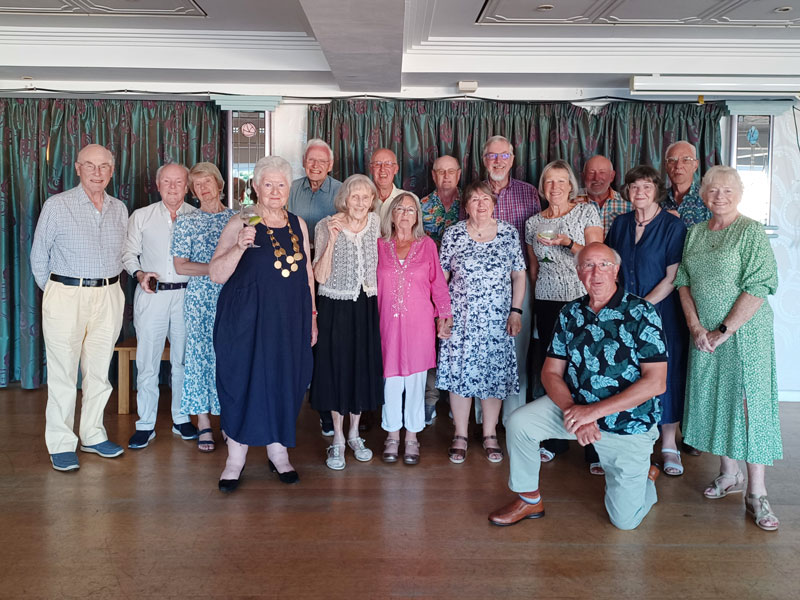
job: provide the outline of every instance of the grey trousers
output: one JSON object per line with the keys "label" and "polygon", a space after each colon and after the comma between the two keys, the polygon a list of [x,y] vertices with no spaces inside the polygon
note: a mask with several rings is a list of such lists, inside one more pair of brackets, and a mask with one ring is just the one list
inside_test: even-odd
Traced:
{"label": "grey trousers", "polygon": [[[594,443],[605,473],[605,506],[612,524],[621,529],[628,530],[637,527],[657,501],[655,484],[648,476],[653,445],[658,437],[658,428],[654,426],[645,433],[623,435],[602,431],[600,440]],[[510,467],[509,488],[519,493],[539,490],[540,457],[539,452],[540,441],[550,439],[575,440],[576,436],[567,432],[563,424],[563,413],[548,396],[543,396],[517,410],[511,415],[506,425],[508,454]]]}

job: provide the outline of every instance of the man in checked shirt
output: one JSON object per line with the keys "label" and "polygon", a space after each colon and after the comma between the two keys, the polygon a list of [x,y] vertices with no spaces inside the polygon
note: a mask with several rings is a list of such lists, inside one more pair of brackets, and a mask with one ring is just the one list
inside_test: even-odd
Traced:
{"label": "man in checked shirt", "polygon": [[[517,229],[523,249],[523,255],[527,256],[524,246],[524,232],[526,219],[542,211],[537,190],[532,184],[510,177],[514,159],[513,149],[509,140],[502,136],[493,136],[484,143],[482,156],[487,175],[487,181],[497,198],[493,217],[510,223]],[[507,421],[508,416],[515,410],[526,403],[528,380],[527,370],[528,354],[531,339],[532,317],[531,291],[527,287],[523,304],[522,327],[515,339],[520,389],[519,395],[507,398],[503,403],[503,424]]]}
{"label": "man in checked shirt", "polygon": [[128,213],[125,205],[105,192],[114,170],[114,157],[104,146],[89,144],[80,151],[75,166],[80,182],[78,186],[49,198],[43,205],[35,231],[30,260],[33,274],[37,284],[44,292],[42,307],[42,327],[46,350],[48,395],[46,410],[45,439],[53,468],[60,471],[71,471],[80,468],[76,451],[78,439],[73,430],[76,401],[77,372],[79,363],[82,375],[82,402],[79,430],[82,451],[113,459],[123,453],[123,448],[109,441],[103,422],[103,412],[112,389],[108,377],[109,365],[122,324],[124,295],[119,284],[122,250],[126,234]]}

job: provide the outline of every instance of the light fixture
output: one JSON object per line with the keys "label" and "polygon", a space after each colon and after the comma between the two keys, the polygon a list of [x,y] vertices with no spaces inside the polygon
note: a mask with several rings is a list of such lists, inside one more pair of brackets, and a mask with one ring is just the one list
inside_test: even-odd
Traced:
{"label": "light fixture", "polygon": [[546,12],[554,9],[554,5],[550,4],[543,4],[538,6],[535,10],[539,12]]}
{"label": "light fixture", "polygon": [[789,12],[793,10],[793,7],[789,6],[785,6],[781,7],[775,8],[773,12],[778,13],[784,13]]}
{"label": "light fixture", "polygon": [[800,77],[770,77],[756,76],[752,77],[731,75],[687,76],[654,75],[650,76],[633,76],[630,80],[630,95],[721,96],[725,97],[732,96],[792,97],[800,93]]}
{"label": "light fixture", "polygon": [[477,91],[478,87],[478,81],[462,80],[458,82],[458,88],[459,92],[464,93],[473,93]]}

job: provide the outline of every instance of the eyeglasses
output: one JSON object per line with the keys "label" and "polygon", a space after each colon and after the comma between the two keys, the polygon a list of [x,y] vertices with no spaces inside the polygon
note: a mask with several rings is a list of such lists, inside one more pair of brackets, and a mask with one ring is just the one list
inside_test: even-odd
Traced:
{"label": "eyeglasses", "polygon": [[507,151],[503,153],[488,153],[484,154],[484,158],[494,161],[498,158],[505,160],[509,159],[513,155]]}
{"label": "eyeglasses", "polygon": [[667,158],[666,161],[668,165],[673,166],[680,162],[687,165],[693,163],[698,159],[688,156],[684,156],[676,159],[676,157]]}
{"label": "eyeglasses", "polygon": [[374,162],[370,163],[370,166],[374,168],[380,169],[381,168],[391,168],[397,165],[397,163],[392,161],[376,161],[378,162]]}
{"label": "eyeglasses", "polygon": [[108,173],[112,171],[114,165],[109,163],[103,163],[99,165],[86,161],[88,162],[79,162],[79,164],[88,171],[93,173],[99,171],[103,173]]}
{"label": "eyeglasses", "polygon": [[609,270],[616,266],[615,262],[606,261],[602,261],[598,263],[583,263],[578,266],[578,269],[582,271],[591,271],[596,268],[604,272]]}
{"label": "eyeglasses", "polygon": [[457,174],[460,170],[461,169],[436,169],[432,171],[439,176],[448,175],[453,176]]}
{"label": "eyeglasses", "polygon": [[306,163],[310,165],[319,165],[323,166],[329,164],[331,160],[325,159],[319,159],[309,158],[311,159],[306,159]]}
{"label": "eyeglasses", "polygon": [[398,205],[392,210],[397,213],[402,213],[409,214],[416,213],[416,208],[414,207],[405,207]]}

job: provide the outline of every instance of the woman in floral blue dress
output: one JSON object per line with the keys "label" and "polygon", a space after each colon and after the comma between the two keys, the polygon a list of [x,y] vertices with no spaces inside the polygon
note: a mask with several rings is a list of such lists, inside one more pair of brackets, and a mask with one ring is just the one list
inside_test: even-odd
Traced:
{"label": "woman in floral blue dress", "polygon": [[519,391],[514,338],[521,328],[522,305],[526,287],[525,264],[517,231],[512,225],[492,218],[496,198],[486,182],[476,182],[467,187],[462,200],[468,219],[445,230],[440,253],[440,261],[449,283],[453,313],[452,336],[440,343],[437,387],[449,391],[455,426],[455,435],[449,453],[451,462],[458,464],[464,462],[466,456],[468,423],[472,397],[480,399],[483,412],[483,445],[489,462],[502,462],[503,454],[496,437],[496,427],[503,399]]}
{"label": "woman in floral blue dress", "polygon": [[212,452],[215,448],[209,414],[220,415],[220,406],[216,388],[215,369],[215,354],[213,346],[213,330],[217,301],[222,285],[214,283],[208,277],[208,265],[215,251],[221,232],[234,212],[224,207],[220,200],[225,182],[216,166],[205,161],[194,165],[189,174],[189,184],[191,192],[200,200],[200,210],[179,218],[175,226],[172,243],[172,251],[175,268],[178,273],[191,276],[185,298],[185,315],[187,336],[185,354],[185,374],[181,406],[181,413],[198,416],[198,449],[202,452]]}

